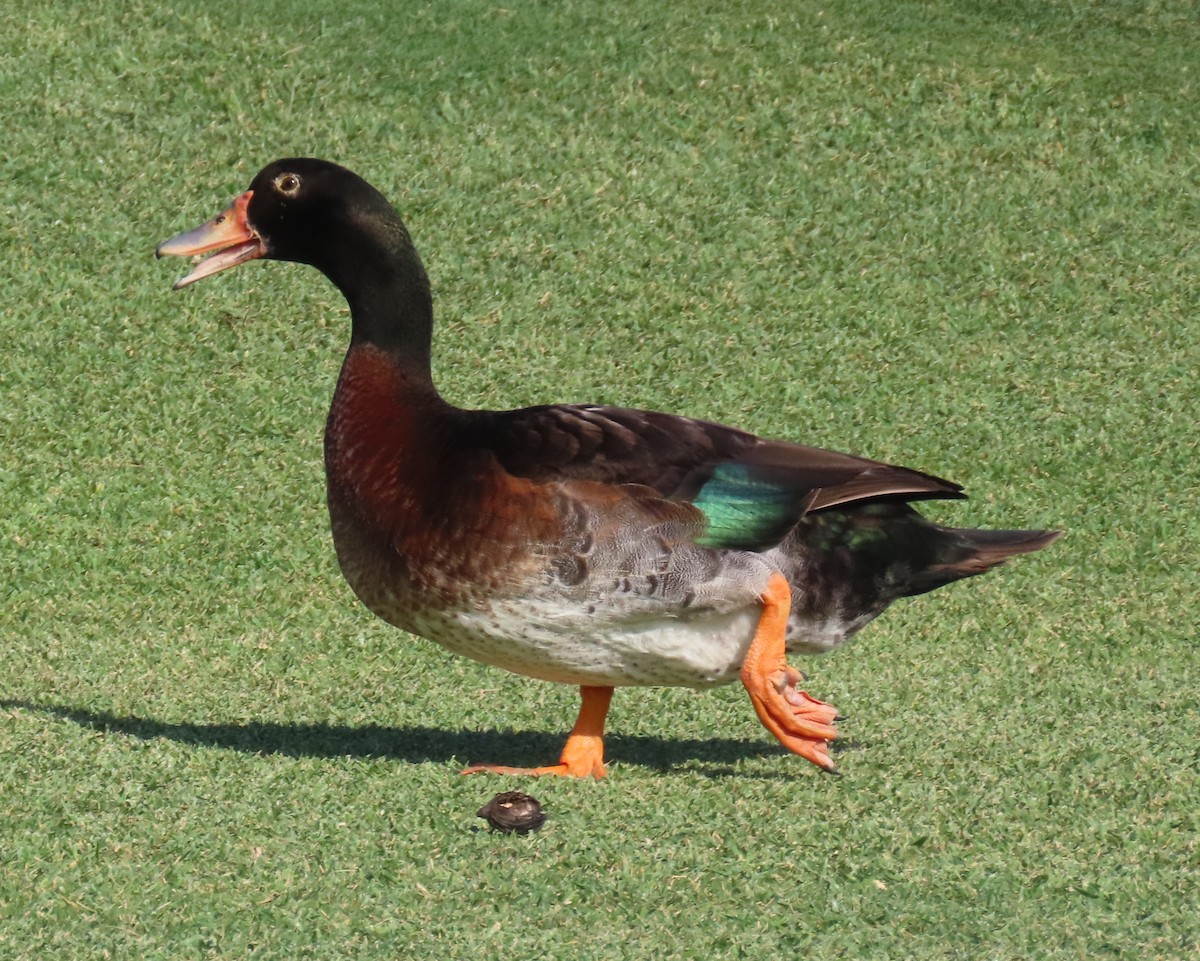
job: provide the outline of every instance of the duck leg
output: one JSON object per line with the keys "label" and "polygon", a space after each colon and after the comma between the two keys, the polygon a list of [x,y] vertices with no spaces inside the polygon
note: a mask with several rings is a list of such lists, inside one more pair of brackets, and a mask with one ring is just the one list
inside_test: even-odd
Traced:
{"label": "duck leg", "polygon": [[761,722],[785,747],[829,772],[837,773],[827,743],[838,735],[832,723],[838,716],[835,708],[796,688],[803,675],[786,664],[785,636],[790,606],[791,590],[784,576],[776,571],[772,576],[762,597],[763,607],[758,626],[742,666],[741,678]]}
{"label": "duck leg", "polygon": [[606,775],[603,760],[603,730],[613,692],[613,687],[580,686],[582,702],[579,715],[563,750],[559,764],[535,768],[521,768],[487,764],[472,765],[460,773],[467,774],[486,772],[510,775],[553,775],[602,778]]}

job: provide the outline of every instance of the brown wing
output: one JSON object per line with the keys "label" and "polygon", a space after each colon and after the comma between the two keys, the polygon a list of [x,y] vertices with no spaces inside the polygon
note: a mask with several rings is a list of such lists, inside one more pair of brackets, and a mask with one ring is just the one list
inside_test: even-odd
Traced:
{"label": "brown wing", "polygon": [[651,487],[667,498],[692,501],[722,464],[741,464],[753,478],[794,491],[798,518],[803,512],[885,497],[907,500],[963,497],[960,485],[919,471],[814,447],[761,439],[749,433],[715,423],[657,412],[613,407],[550,405],[490,413],[476,422],[485,435],[477,438],[511,474],[537,480],[584,479],[615,484],[636,484]]}

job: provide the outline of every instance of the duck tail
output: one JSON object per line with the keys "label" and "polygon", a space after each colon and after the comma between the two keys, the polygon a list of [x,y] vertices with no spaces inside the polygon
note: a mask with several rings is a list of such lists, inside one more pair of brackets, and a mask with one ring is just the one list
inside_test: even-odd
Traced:
{"label": "duck tail", "polygon": [[1017,555],[1031,553],[1045,548],[1063,534],[1058,530],[1000,530],[935,528],[940,535],[936,562],[916,571],[908,582],[905,594],[910,596],[924,593],[960,579],[981,574]]}

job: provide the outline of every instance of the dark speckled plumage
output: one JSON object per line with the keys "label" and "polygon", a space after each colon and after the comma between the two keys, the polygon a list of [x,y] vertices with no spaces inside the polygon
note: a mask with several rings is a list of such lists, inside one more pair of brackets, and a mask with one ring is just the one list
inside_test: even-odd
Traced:
{"label": "dark speckled plumage", "polygon": [[788,649],[823,651],[840,644],[899,597],[929,590],[1047,545],[1057,532],[954,530],[930,524],[908,502],[962,496],[959,485],[916,470],[815,448],[762,439],[735,428],[664,413],[608,407],[553,405],[502,411],[466,411],[444,402],[431,381],[432,302],[425,271],[402,221],[380,193],[346,169],[322,161],[292,158],[268,165],[228,213],[159,247],[162,254],[219,250],[180,285],[256,257],[305,262],[322,271],[344,294],[352,310],[350,343],[327,422],[325,449],[329,506],[335,544],[345,577],[369,608],[393,623],[474,658],[536,677],[582,685],[667,684],[701,687],[736,679],[775,572],[782,572],[792,591]]}

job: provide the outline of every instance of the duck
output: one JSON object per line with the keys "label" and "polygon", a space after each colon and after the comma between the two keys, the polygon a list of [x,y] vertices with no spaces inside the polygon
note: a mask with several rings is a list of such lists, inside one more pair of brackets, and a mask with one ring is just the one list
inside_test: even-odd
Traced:
{"label": "duck", "polygon": [[949,528],[922,517],[913,502],[964,498],[963,486],[919,470],[782,440],[684,415],[603,405],[549,404],[510,410],[462,409],[443,399],[432,378],[433,301],[428,275],[401,216],[382,193],[357,174],[331,161],[296,157],[270,162],[223,213],[158,245],[156,256],[203,257],[173,286],[176,290],[254,259],[310,264],[338,288],[350,307],[349,341],[325,424],[324,451],[330,529],[341,573],[366,608],[392,625],[468,658],[536,679],[579,687],[581,707],[557,763],[531,768],[479,762],[462,772],[602,778],[606,773],[603,736],[611,699],[616,687],[663,686],[705,689],[740,681],[760,722],[785,749],[832,773],[838,710],[800,688],[804,677],[787,656],[824,653],[842,645],[899,598],[922,594],[1048,546],[1061,531]]}

